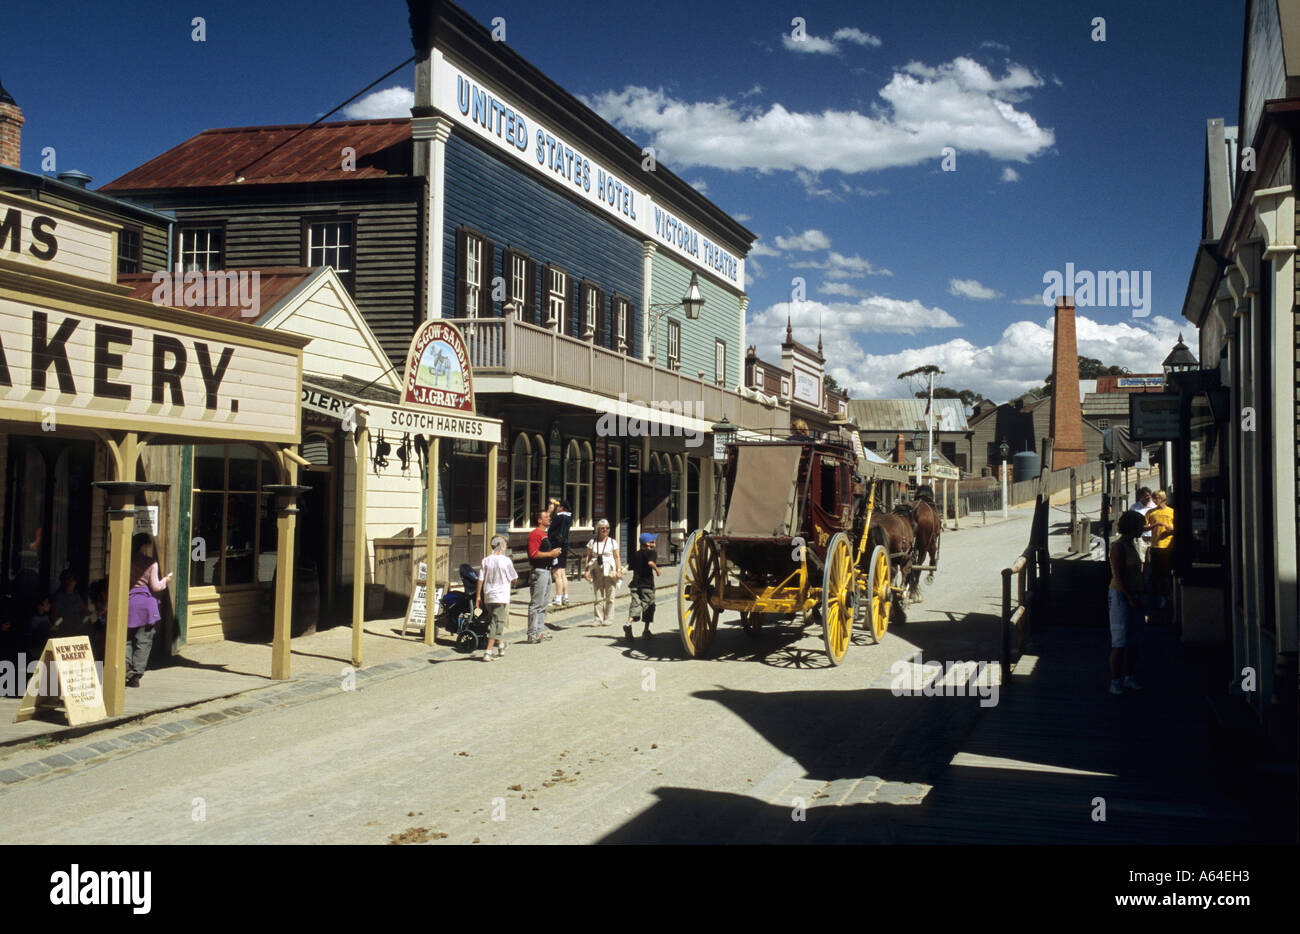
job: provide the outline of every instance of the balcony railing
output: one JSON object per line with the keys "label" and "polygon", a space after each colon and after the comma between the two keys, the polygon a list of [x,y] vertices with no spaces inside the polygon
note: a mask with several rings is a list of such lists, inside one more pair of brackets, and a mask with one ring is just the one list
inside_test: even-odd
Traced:
{"label": "balcony railing", "polygon": [[713,422],[725,417],[735,425],[755,430],[788,428],[789,411],[779,406],[769,407],[708,382],[681,374],[532,324],[509,318],[450,319],[463,333],[474,373],[488,375],[518,375],[594,392],[615,401],[624,393],[629,403],[681,404],[681,412]]}

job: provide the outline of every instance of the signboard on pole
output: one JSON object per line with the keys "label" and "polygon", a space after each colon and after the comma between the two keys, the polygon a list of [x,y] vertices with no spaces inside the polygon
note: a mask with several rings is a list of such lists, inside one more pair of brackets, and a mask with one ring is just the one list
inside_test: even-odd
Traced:
{"label": "signboard on pole", "polygon": [[1132,393],[1128,395],[1129,407],[1129,436],[1132,441],[1140,442],[1161,441],[1174,441],[1180,438],[1179,424],[1180,406],[1178,393]]}

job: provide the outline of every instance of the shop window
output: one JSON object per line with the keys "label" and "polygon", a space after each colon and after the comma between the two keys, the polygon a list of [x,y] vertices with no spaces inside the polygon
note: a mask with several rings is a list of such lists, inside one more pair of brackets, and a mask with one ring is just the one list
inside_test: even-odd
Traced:
{"label": "shop window", "polygon": [[266,456],[250,445],[198,445],[193,450],[192,537],[202,539],[202,547],[191,548],[191,585],[196,586],[223,586],[271,582],[275,571],[277,540],[276,508],[274,496],[261,492],[264,485],[275,480],[274,468]]}
{"label": "shop window", "polygon": [[536,512],[544,507],[546,458],[545,445],[541,436],[519,433],[512,446],[511,469],[511,525],[514,530],[531,529]]}
{"label": "shop window", "polygon": [[179,234],[180,244],[180,258],[185,272],[223,269],[224,263],[224,230],[220,227],[191,227],[181,229]]}
{"label": "shop window", "polygon": [[482,280],[482,255],[483,241],[477,237],[471,236],[467,238],[465,260],[463,275],[466,282],[461,316],[465,318],[477,317],[481,298]]}
{"label": "shop window", "polygon": [[567,445],[565,457],[565,496],[572,509],[574,526],[590,527],[593,523],[592,516],[592,480],[593,458],[591,444],[573,439]]}
{"label": "shop window", "polygon": [[141,232],[140,228],[123,227],[118,236],[118,274],[132,274],[141,272]]}
{"label": "shop window", "polygon": [[353,220],[331,219],[305,222],[304,250],[306,266],[313,267],[329,266],[333,268],[350,293],[355,295],[355,228]]}
{"label": "shop window", "polygon": [[670,318],[667,322],[667,357],[668,367],[675,370],[680,368],[680,323]]}

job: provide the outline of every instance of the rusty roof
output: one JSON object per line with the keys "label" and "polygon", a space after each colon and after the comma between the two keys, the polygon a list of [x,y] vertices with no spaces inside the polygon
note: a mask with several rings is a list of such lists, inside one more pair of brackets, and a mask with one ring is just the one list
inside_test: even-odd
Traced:
{"label": "rusty roof", "polygon": [[[926,399],[904,399],[849,400],[848,405],[849,415],[861,431],[896,431],[909,433],[925,423]],[[964,403],[958,399],[934,399],[934,412],[938,417],[937,430],[943,432],[964,432],[969,430]]]}
{"label": "rusty roof", "polygon": [[[328,123],[213,129],[203,131],[99,189],[103,191],[129,191],[264,184],[341,182],[412,175],[412,148],[410,118],[332,122]],[[355,149],[355,169],[343,169],[343,149]],[[244,182],[235,180],[242,174]]]}
{"label": "rusty roof", "polygon": [[[165,303],[171,307],[182,308],[219,318],[252,323],[264,316],[315,272],[315,268],[286,266],[241,270],[224,270],[220,272],[257,272],[257,315],[247,315],[236,294],[232,299],[228,293],[226,302],[207,304],[207,298],[218,296],[215,279],[210,291],[205,277],[204,304],[185,304],[184,291],[173,279],[171,300]],[[162,286],[161,281],[155,282],[154,275],[165,275],[161,273],[118,274],[118,284],[130,289],[130,297],[152,302],[156,291]]]}

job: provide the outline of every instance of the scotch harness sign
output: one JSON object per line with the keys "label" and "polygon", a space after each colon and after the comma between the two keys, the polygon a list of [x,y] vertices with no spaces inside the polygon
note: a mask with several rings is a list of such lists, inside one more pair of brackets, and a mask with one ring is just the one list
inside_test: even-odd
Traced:
{"label": "scotch harness sign", "polygon": [[71,311],[0,295],[0,417],[57,425],[62,424],[134,430],[144,426],[163,434],[214,435],[270,441],[296,437],[300,428],[298,353],[244,342],[216,332],[205,333],[197,329],[160,327],[158,322],[126,313],[81,307]]}

